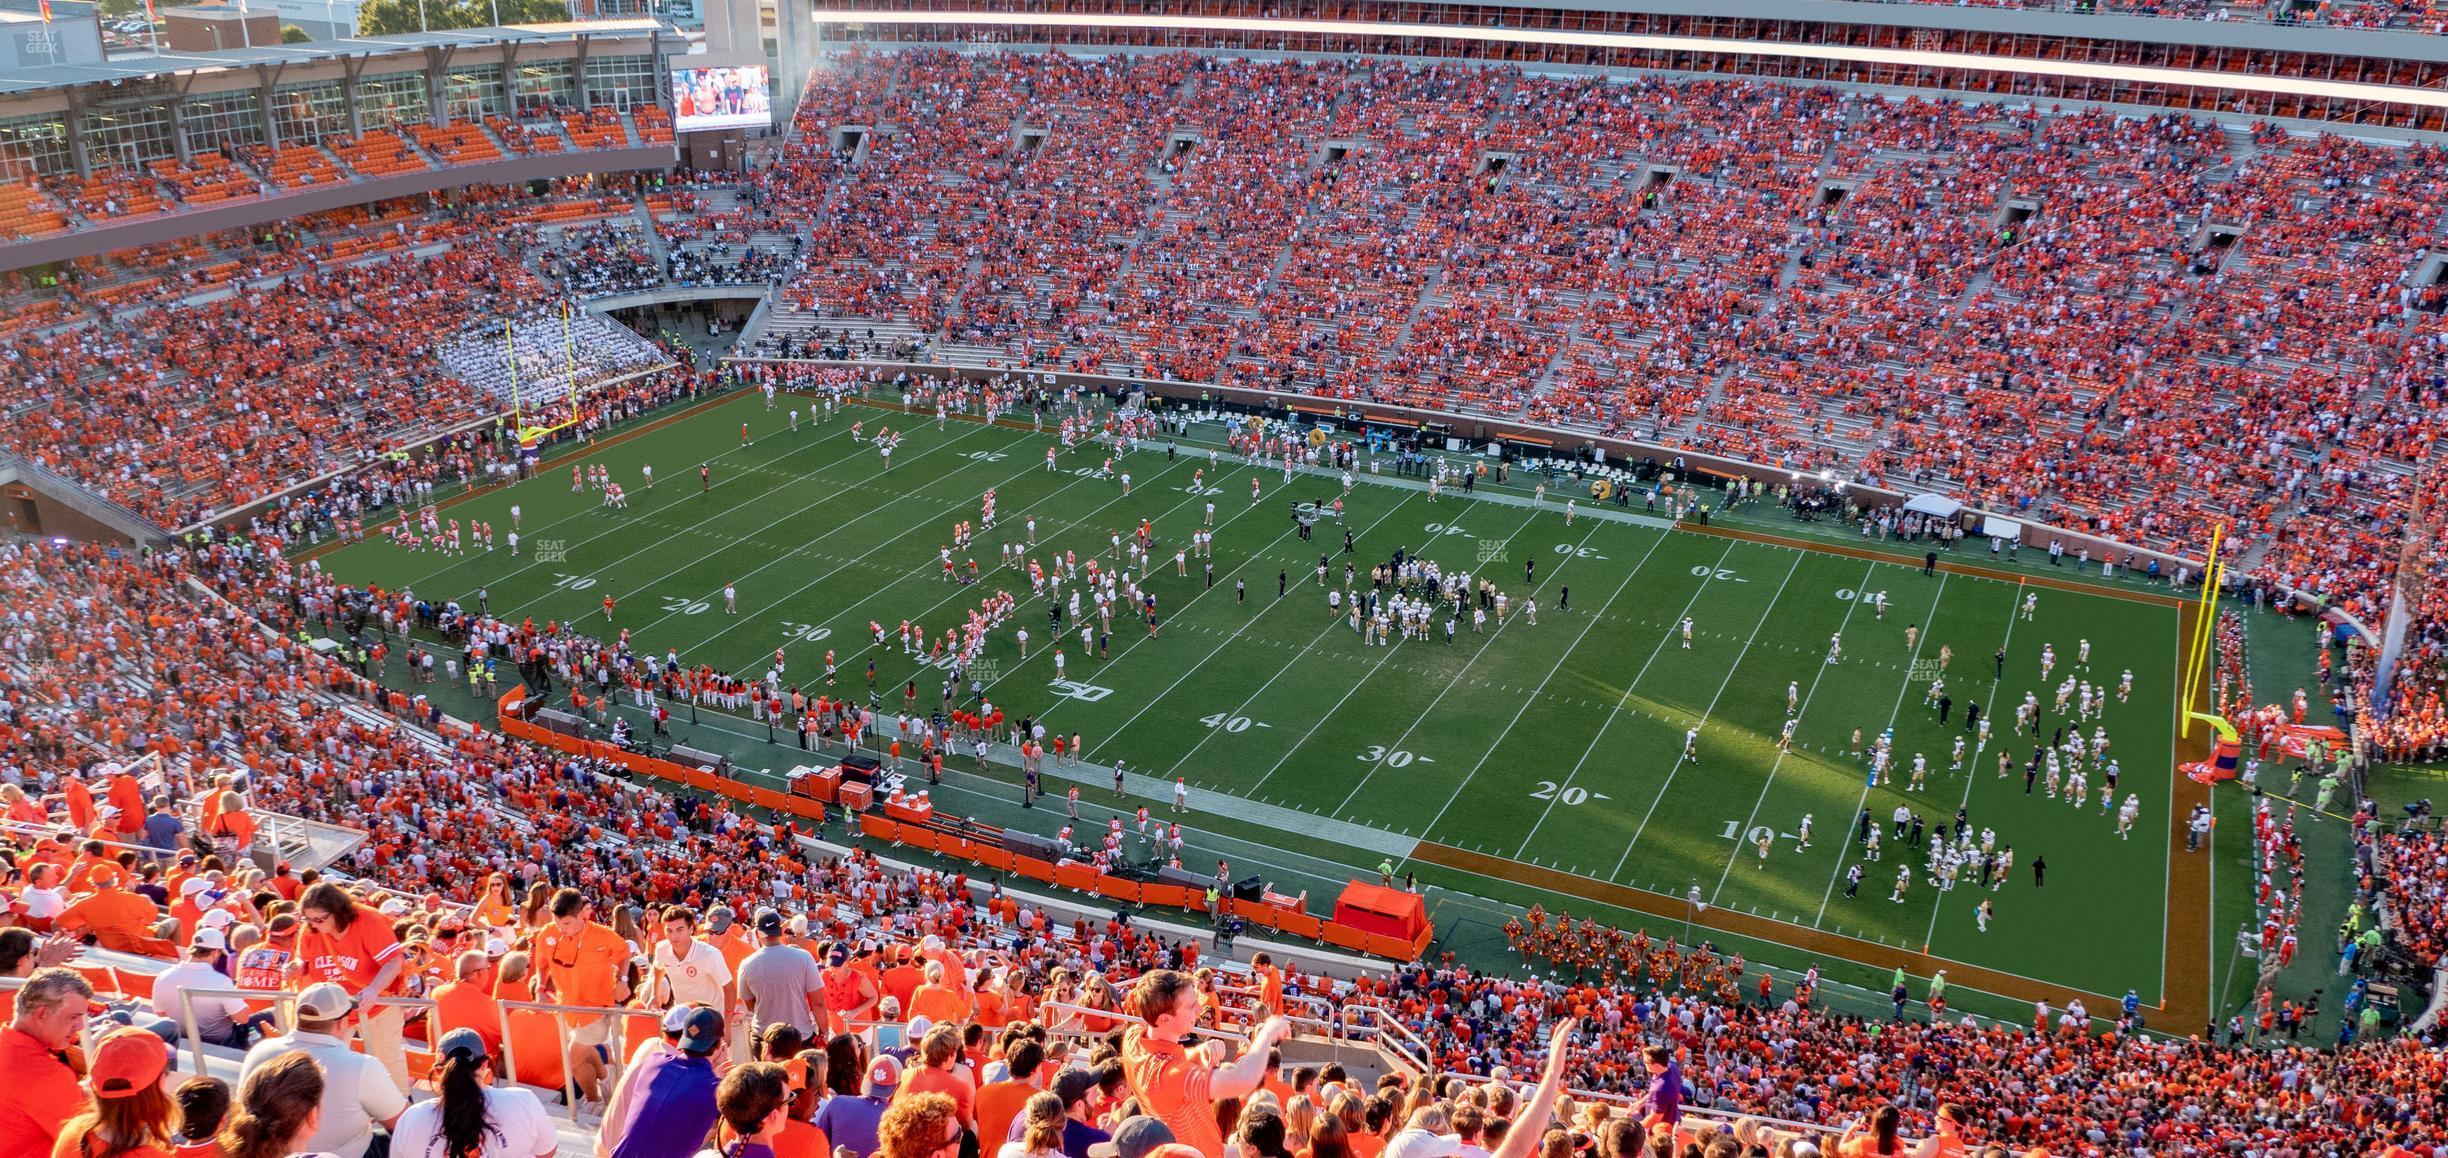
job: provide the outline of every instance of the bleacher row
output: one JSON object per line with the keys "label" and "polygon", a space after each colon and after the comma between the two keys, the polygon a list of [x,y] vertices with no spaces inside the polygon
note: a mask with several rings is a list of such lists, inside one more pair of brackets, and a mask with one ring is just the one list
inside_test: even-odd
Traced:
{"label": "bleacher row", "polygon": [[627,148],[637,144],[669,143],[673,139],[668,114],[650,106],[626,116],[609,108],[544,114],[517,120],[496,116],[477,123],[370,130],[354,138],[333,137],[320,144],[253,145],[197,152],[188,161],[164,158],[138,168],[120,165],[99,168],[86,178],[56,177],[35,185],[15,175],[0,181],[0,242],[65,233],[83,223],[99,223],[270,196],[314,186],[500,160],[510,155]]}
{"label": "bleacher row", "polygon": [[[139,934],[116,951],[182,957],[201,932],[257,950],[248,978],[279,977],[283,951],[310,967],[292,989],[333,968],[290,926],[304,881],[260,875],[247,832],[211,839],[215,859],[148,870],[138,855],[78,854],[86,835],[142,840],[100,806],[127,802],[111,769],[153,756],[188,779],[245,793],[222,814],[288,815],[350,826],[368,836],[338,868],[367,888],[365,913],[405,946],[399,995],[420,1004],[397,1060],[403,1085],[425,1078],[440,1034],[461,1024],[506,1039],[520,1079],[540,1093],[577,1086],[575,1108],[558,1110],[564,1152],[585,1153],[605,1112],[596,1066],[565,1064],[551,1013],[518,1004],[539,997],[615,1014],[627,1044],[656,1039],[656,1004],[634,959],[653,957],[662,905],[725,910],[715,945],[742,954],[759,909],[839,968],[825,972],[826,1019],[979,1025],[966,1039],[980,1072],[1018,1046],[1001,1031],[1020,1020],[1065,1043],[1130,1024],[1122,986],[1153,968],[1198,968],[1201,945],[1157,928],[1078,918],[1067,926],[981,880],[889,869],[869,856],[818,857],[786,827],[601,775],[590,764],[501,736],[439,723],[419,696],[381,692],[299,641],[307,631],[385,607],[384,599],[280,562],[263,541],[236,537],[145,558],[29,543],[0,547],[0,587],[14,611],[0,639],[0,690],[19,709],[0,725],[10,819],[36,826],[5,849],[6,919]],[[2003,1152],[2440,1153],[2448,1055],[2411,1038],[2339,1049],[2232,1049],[2105,1030],[2072,1011],[2024,1029],[1916,1015],[1880,1025],[1814,1009],[1809,988],[1738,985],[1728,1000],[1668,971],[1650,982],[1481,974],[1444,961],[1333,979],[1280,959],[1246,977],[1264,1007],[1315,1014],[1386,1047],[1389,1071],[1527,1077],[1549,1056],[1549,1035],[1569,1017],[1560,1077],[1586,1093],[1560,1124],[1613,1155],[1835,1151],[1849,1124],[1889,1121],[1907,1135],[1942,1128]],[[1362,1082],[1349,1102],[1281,1088],[1273,1106],[1296,1146],[1344,1131],[1347,1154],[1408,1153],[1398,1137],[1424,1096]],[[618,952],[587,958],[554,937],[553,888],[575,889]],[[177,888],[163,927],[100,918],[130,881]],[[151,1025],[137,962],[90,970]],[[1251,1020],[1213,976],[1211,1023],[1237,1042]],[[1125,1071],[1103,1124],[1149,1087]],[[400,657],[437,643],[386,632],[384,648]],[[546,641],[507,625],[506,659]],[[231,1052],[210,1050],[206,1070],[231,1073]],[[367,1051],[389,1062],[388,1038],[369,1031]],[[184,812],[191,831],[218,833],[203,812]],[[959,980],[927,979],[930,960]]]}

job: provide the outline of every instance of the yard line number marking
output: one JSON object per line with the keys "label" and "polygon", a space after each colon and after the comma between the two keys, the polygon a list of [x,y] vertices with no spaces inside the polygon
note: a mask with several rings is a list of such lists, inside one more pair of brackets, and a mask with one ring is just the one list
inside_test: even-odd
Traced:
{"label": "yard line number marking", "polygon": [[1578,806],[1591,799],[1604,800],[1613,799],[1605,793],[1594,793],[1578,786],[1559,786],[1557,782],[1550,780],[1539,780],[1538,787],[1529,794],[1533,799],[1558,801],[1568,806]]}

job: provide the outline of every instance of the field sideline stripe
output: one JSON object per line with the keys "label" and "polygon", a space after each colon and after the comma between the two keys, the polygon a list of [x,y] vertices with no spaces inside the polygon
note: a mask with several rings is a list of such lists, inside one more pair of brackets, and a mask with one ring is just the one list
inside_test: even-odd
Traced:
{"label": "field sideline stripe", "polygon": [[2067,997],[2079,997],[2102,1008],[2114,1008],[2122,997],[2088,992],[2013,973],[1830,932],[1788,921],[1712,906],[1697,910],[1684,898],[1431,841],[1420,841],[1411,852],[1411,859],[1491,879],[1591,901],[1675,921],[1689,920],[1694,924],[1772,944],[1777,944],[1881,969],[1898,968],[1924,978],[1937,968],[1947,968],[1951,982],[1998,996],[2030,1002],[2045,1000],[2062,1009]]}
{"label": "field sideline stripe", "polygon": [[[2139,592],[2042,575],[2029,575],[1952,561],[1942,552],[1936,569],[2019,586],[2033,586],[2157,606],[2178,607],[2190,606],[2193,601],[2149,592]],[[1834,543],[1816,542],[1749,530],[1685,523],[1682,528],[1699,534],[1713,535],[1789,549],[1906,566],[1913,565],[1910,556]]]}

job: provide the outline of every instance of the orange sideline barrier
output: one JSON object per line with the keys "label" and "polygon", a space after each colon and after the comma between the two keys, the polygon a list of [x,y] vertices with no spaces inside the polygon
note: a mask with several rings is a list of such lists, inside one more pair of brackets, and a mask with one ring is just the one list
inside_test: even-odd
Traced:
{"label": "orange sideline barrier", "polygon": [[1059,864],[1054,867],[1054,882],[1060,887],[1086,892],[1096,892],[1098,879],[1103,875],[1093,866],[1080,864]]}
{"label": "orange sideline barrier", "polygon": [[1322,919],[1305,913],[1282,913],[1278,926],[1283,932],[1295,936],[1315,940],[1321,937],[1325,923]]}
{"label": "orange sideline barrier", "polygon": [[[1145,884],[1107,876],[1090,865],[1053,863],[1012,853],[1000,846],[897,822],[883,815],[858,813],[859,831],[869,838],[942,853],[1036,881],[1129,902],[1199,912],[1206,911],[1204,891],[1186,886]],[[560,751],[598,756],[636,773],[676,782],[775,811],[822,822],[827,813],[823,802],[770,789],[739,784],[671,762],[625,752],[608,743],[579,740],[540,728],[516,717],[525,692],[515,688],[500,699],[498,725],[502,733]],[[1361,930],[1301,911],[1227,898],[1222,909],[1254,926],[1394,960],[1418,960],[1433,940],[1433,929],[1424,929],[1411,940]]]}
{"label": "orange sideline barrier", "polygon": [[1143,904],[1172,908],[1192,908],[1195,891],[1185,886],[1144,883],[1140,885],[1140,899]]}

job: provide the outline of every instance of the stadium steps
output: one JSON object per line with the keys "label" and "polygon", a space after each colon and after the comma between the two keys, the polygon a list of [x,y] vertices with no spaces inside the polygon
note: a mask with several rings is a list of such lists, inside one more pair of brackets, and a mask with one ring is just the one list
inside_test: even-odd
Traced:
{"label": "stadium steps", "polygon": [[[1418,320],[1431,311],[1450,303],[1451,299],[1443,294],[1444,265],[1440,262],[1430,268],[1422,284],[1419,295],[1401,325],[1384,347],[1391,351],[1401,351],[1407,348],[1410,336]],[[1370,397],[1377,397],[1385,371],[1381,370],[1370,377],[1363,391]],[[1420,211],[1415,205],[1411,217],[1406,219],[1406,232]]]}

